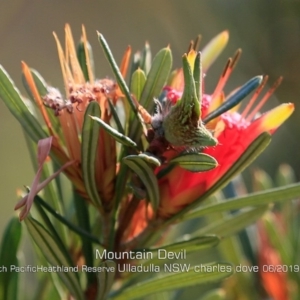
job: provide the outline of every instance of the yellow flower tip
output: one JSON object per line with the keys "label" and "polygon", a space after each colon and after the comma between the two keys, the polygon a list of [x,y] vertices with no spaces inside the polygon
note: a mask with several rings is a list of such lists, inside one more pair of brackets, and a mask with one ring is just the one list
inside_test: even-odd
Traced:
{"label": "yellow flower tip", "polygon": [[282,124],[290,117],[294,110],[294,104],[292,103],[285,103],[278,106],[272,110],[268,112],[263,116],[262,117],[261,128],[265,131],[269,131],[277,128]]}
{"label": "yellow flower tip", "polygon": [[203,68],[204,72],[206,72],[223,50],[227,44],[229,39],[229,32],[226,30],[219,34],[209,42],[203,50],[202,53],[202,58]]}
{"label": "yellow flower tip", "polygon": [[227,30],[225,30],[219,34],[220,38],[220,40],[221,40],[224,42],[222,43],[226,45],[229,39],[229,31]]}
{"label": "yellow flower tip", "polygon": [[194,49],[192,49],[188,52],[187,57],[187,59],[189,64],[192,71],[193,72],[195,61],[195,60],[197,53]]}

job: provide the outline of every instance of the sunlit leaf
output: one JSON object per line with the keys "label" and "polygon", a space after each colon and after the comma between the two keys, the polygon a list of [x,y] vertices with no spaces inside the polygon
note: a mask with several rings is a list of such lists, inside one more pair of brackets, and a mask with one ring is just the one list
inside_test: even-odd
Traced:
{"label": "sunlit leaf", "polygon": [[21,97],[20,93],[7,73],[0,64],[0,96],[4,102],[7,107],[20,123],[29,136],[36,142],[40,141],[39,140],[47,137],[47,135],[35,117],[29,111]]}
{"label": "sunlit leaf", "polygon": [[91,119],[95,121],[108,133],[117,141],[122,144],[126,146],[135,147],[137,146],[135,142],[133,141],[128,137],[122,134],[118,131],[110,126],[101,119],[97,117],[91,116],[90,117]]}
{"label": "sunlit leaf", "polygon": [[133,112],[137,113],[137,111],[134,103],[131,97],[131,94],[127,85],[121,73],[117,64],[109,47],[103,35],[99,33],[98,34],[98,39],[106,57],[113,71],[119,86],[122,92],[125,96]]}
{"label": "sunlit leaf", "polygon": [[84,75],[86,81],[90,81],[89,75],[89,71],[87,65],[89,64],[91,67],[93,74],[93,78],[95,77],[94,64],[92,47],[91,46],[89,43],[86,44],[89,58],[89,61],[86,60],[88,60],[86,54],[83,40],[81,40],[78,45],[77,48],[77,57],[81,68]]}
{"label": "sunlit leaf", "polygon": [[185,153],[175,157],[175,158],[170,161],[170,163],[174,163],[179,165],[182,168],[187,170],[191,172],[202,172],[210,170],[214,168],[218,165],[216,159],[209,155],[202,153]]}
{"label": "sunlit leaf", "polygon": [[300,196],[300,183],[297,183],[281,187],[255,193],[250,194],[245,196],[229,199],[221,203],[207,205],[200,207],[196,210],[185,215],[181,220],[186,220],[195,218],[203,216],[212,213],[239,209],[244,207],[265,205],[270,203],[289,200],[296,198]]}
{"label": "sunlit leaf", "polygon": [[140,98],[146,81],[146,77],[144,71],[140,70],[142,69],[138,69],[132,74],[131,83],[131,91],[134,96],[135,96],[137,101],[140,101]]}
{"label": "sunlit leaf", "polygon": [[217,221],[210,224],[196,231],[193,235],[214,234],[223,237],[229,236],[234,234],[238,232],[244,228],[248,226],[260,218],[268,209],[268,205],[263,205],[245,212],[235,214],[222,220]]}
{"label": "sunlit leaf", "polygon": [[140,103],[144,108],[151,112],[154,106],[153,98],[158,97],[163,87],[167,81],[172,65],[172,54],[170,48],[167,47],[162,49],[157,53],[152,62],[151,68],[147,76],[147,79],[141,96]]}

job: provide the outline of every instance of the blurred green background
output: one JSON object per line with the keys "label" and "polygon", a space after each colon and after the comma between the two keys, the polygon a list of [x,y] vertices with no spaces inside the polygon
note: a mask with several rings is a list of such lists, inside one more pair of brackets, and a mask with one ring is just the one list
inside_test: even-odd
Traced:
{"label": "blurred green background", "polygon": [[[212,91],[228,58],[240,46],[243,50],[242,57],[226,88],[227,92],[241,84],[251,77],[260,74],[270,74],[270,85],[281,75],[285,77],[283,84],[263,109],[265,111],[283,102],[295,102],[296,110],[292,117],[278,131],[274,137],[272,143],[254,164],[266,170],[271,176],[282,161],[292,165],[299,179],[300,172],[299,137],[300,101],[300,0],[254,0],[250,1],[228,0],[211,0],[207,1],[193,0],[126,0],[95,1],[89,0],[34,0],[28,1],[20,0],[10,1],[0,0],[0,62],[8,72],[23,93],[20,63],[22,59],[30,66],[38,70],[51,85],[63,88],[62,79],[52,32],[56,32],[62,42],[64,35],[64,24],[70,22],[75,40],[80,38],[81,24],[85,24],[89,40],[93,47],[97,74],[99,78],[111,74],[97,41],[96,30],[104,34],[117,60],[120,61],[123,53],[129,43],[135,51],[142,48],[146,40],[150,42],[153,54],[170,43],[173,52],[175,68],[180,66],[181,56],[186,50],[190,40],[200,33],[203,35],[202,46],[218,33],[226,29],[230,30],[230,41],[224,52],[207,74],[205,86],[208,93]],[[6,222],[12,214],[16,200],[16,189],[32,183],[33,174],[21,127],[0,100],[0,207],[0,236]]]}

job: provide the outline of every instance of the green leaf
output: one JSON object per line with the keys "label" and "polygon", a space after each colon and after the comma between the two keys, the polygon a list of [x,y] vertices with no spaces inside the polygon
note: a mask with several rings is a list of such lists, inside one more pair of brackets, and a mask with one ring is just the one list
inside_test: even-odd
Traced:
{"label": "green leaf", "polygon": [[151,112],[154,107],[154,103],[153,98],[158,97],[163,87],[167,81],[172,65],[172,55],[171,51],[169,47],[162,49],[157,53],[152,62],[151,68],[147,77],[147,79],[141,95],[140,104],[147,110]]}
{"label": "green leaf", "polygon": [[[198,100],[197,95],[195,81],[192,72],[191,67],[189,63],[187,55],[185,54],[182,58],[183,67],[184,81],[184,90],[181,98],[178,102],[177,100],[176,106],[180,106],[183,113],[184,113],[197,116],[197,119],[199,119],[201,115],[199,98]],[[198,73],[197,69],[196,71],[195,69],[196,74],[195,75]],[[191,116],[186,116],[189,117]]]}
{"label": "green leaf", "polygon": [[116,78],[118,84],[122,92],[125,96],[133,112],[137,115],[137,110],[135,105],[131,97],[131,94],[127,85],[122,75],[110,49],[105,39],[102,34],[98,33],[98,39],[106,57],[109,63]]}
{"label": "green leaf", "polygon": [[133,58],[131,63],[130,74],[129,78],[130,80],[129,84],[131,87],[131,82],[133,73],[140,68],[141,56],[141,54],[139,50],[138,52],[134,53]]}
{"label": "green leaf", "polygon": [[[56,223],[52,223],[50,219],[44,210],[43,206],[42,205],[40,200],[39,202],[39,196],[36,196],[34,200],[34,204],[41,218],[45,227],[49,232],[52,236],[55,241],[55,242],[61,249],[71,265],[72,261],[68,251],[65,247],[63,242],[61,238],[58,233],[57,228],[60,229],[63,224],[64,223],[60,222],[56,219]],[[59,223],[59,227],[57,227],[57,223]],[[55,224],[56,226],[53,225]]]}
{"label": "green leaf", "polygon": [[[29,232],[32,238],[40,249],[43,254],[51,265],[55,267],[60,266],[69,268],[74,267],[69,264],[68,260],[63,253],[64,253],[56,243],[52,235],[37,221],[31,217],[27,217],[24,221]],[[60,278],[64,283],[69,291],[75,298],[80,300],[84,300],[83,292],[80,287],[80,284],[76,275],[76,273],[69,270],[68,272],[57,272]]]}
{"label": "green leaf", "polygon": [[86,55],[83,41],[81,40],[78,45],[77,48],[77,55],[78,61],[82,70],[84,77],[86,81],[90,81],[87,65],[88,64],[90,65],[93,73],[94,78],[95,76],[93,54],[92,48],[90,44],[88,43],[86,44],[89,57],[89,62],[87,62],[87,57]]}
{"label": "green leaf", "polygon": [[135,173],[136,173],[144,185],[146,189],[148,195],[148,199],[151,204],[155,212],[157,210],[159,203],[159,190],[157,180],[154,174],[153,170],[141,157],[133,155],[128,156],[123,158],[123,162]]}
{"label": "green leaf", "polygon": [[[104,271],[99,272],[98,275],[98,289],[97,293],[96,300],[105,300],[114,282],[116,266],[116,265],[115,261],[107,260],[100,263],[100,267],[105,268]],[[110,271],[113,270],[115,271]]]}
{"label": "green leaf", "polygon": [[109,104],[112,115],[117,127],[117,129],[120,133],[124,135],[125,133],[124,129],[118,115],[117,111],[115,107],[111,101],[110,99],[107,99]]}
{"label": "green leaf", "polygon": [[131,82],[131,91],[133,95],[135,95],[137,101],[140,101],[141,95],[146,81],[146,77],[145,73],[141,69],[137,69],[132,75]]}
{"label": "green leaf", "polygon": [[10,111],[15,117],[19,122],[30,137],[36,142],[47,137],[47,135],[37,120],[30,112],[22,99],[20,93],[7,73],[0,64],[0,96]]}
{"label": "green leaf", "polygon": [[36,196],[34,202],[35,203],[37,203],[42,206],[50,213],[56,218],[63,224],[69,228],[71,230],[81,236],[83,236],[89,239],[93,242],[97,244],[101,244],[98,238],[87,232],[81,228],[76,226],[65,218],[56,212],[49,204],[44,201],[38,196]]}
{"label": "green leaf", "polygon": [[193,238],[188,240],[166,245],[162,245],[158,248],[152,248],[146,251],[150,251],[156,253],[159,249],[163,249],[168,251],[169,252],[175,253],[180,252],[183,248],[186,252],[187,253],[197,251],[217,246],[220,241],[219,237],[215,235],[208,235],[204,236],[201,236]]}
{"label": "green leaf", "polygon": [[196,210],[185,215],[181,220],[187,220],[200,217],[212,213],[233,210],[251,206],[258,206],[276,202],[290,200],[296,198],[300,196],[300,183],[296,183],[282,187],[276,188],[270,190],[254,193],[241,197],[236,197],[225,201],[221,203],[213,204],[202,206]]}
{"label": "green leaf", "polygon": [[142,159],[146,162],[156,167],[159,167],[161,164],[159,160],[153,155],[150,153],[142,153],[137,156]]}
{"label": "green leaf", "polygon": [[[79,227],[87,232],[91,232],[91,230],[89,214],[87,205],[88,205],[86,201],[81,196],[76,193],[74,193],[74,202],[76,211],[76,215]],[[92,242],[88,237],[81,235],[81,238],[82,252],[84,256],[85,260],[85,264],[89,267],[93,267],[93,253]],[[87,279],[89,284],[93,283],[95,278],[95,274],[92,272],[86,272]]]}
{"label": "green leaf", "polygon": [[191,172],[202,172],[210,170],[216,167],[218,164],[215,158],[207,154],[201,153],[185,153],[176,157],[170,161],[170,163],[174,163],[179,165],[182,168],[187,170]]}
{"label": "green leaf", "polygon": [[245,228],[254,222],[261,217],[268,209],[269,205],[263,205],[248,211],[236,214],[232,216],[228,217],[223,220],[220,220],[210,224],[201,229],[196,231],[193,235],[214,234],[222,237],[226,237],[234,234]]}
{"label": "green leaf", "polygon": [[198,52],[195,59],[194,65],[193,76],[195,83],[195,87],[197,99],[199,100],[200,106],[201,108],[202,94],[202,82],[203,78],[202,71],[202,65],[201,54],[202,53]]}
{"label": "green leaf", "polygon": [[21,238],[22,230],[21,224],[15,215],[9,222],[6,227],[2,237],[0,253],[0,265],[2,269],[0,273],[0,299],[4,299],[11,300],[16,299],[15,294],[18,289],[18,280],[19,276],[17,271],[11,271],[11,267],[18,267],[19,265],[17,253]]}
{"label": "green leaf", "polygon": [[97,118],[99,117],[90,116],[91,119],[95,121],[109,134],[118,142],[126,146],[128,146],[136,148],[137,146],[135,142],[133,141],[128,137],[120,133],[120,132],[113,128],[102,120],[103,119]]}
{"label": "green leaf", "polygon": [[[121,294],[114,297],[111,299],[118,300],[125,300],[130,299],[132,300],[152,294],[167,290],[171,290],[188,287],[189,286],[204,284],[219,281],[228,277],[233,273],[233,268],[231,264],[225,263],[213,263],[209,264],[201,265],[194,267],[190,266],[190,269],[183,272],[164,275],[139,283],[124,290]],[[189,267],[189,264],[184,266]]]}
{"label": "green leaf", "polygon": [[[154,58],[152,64],[151,68],[147,76],[147,79],[144,86],[140,99],[140,103],[148,112],[152,112],[154,107],[154,98],[159,96],[163,87],[167,81],[172,65],[172,54],[170,48],[164,48],[159,51]],[[141,136],[142,132],[142,127],[138,127],[138,121],[135,117],[131,125],[130,132],[130,136],[134,141]]]}
{"label": "green leaf", "polygon": [[97,151],[99,135],[100,128],[90,117],[90,115],[97,116],[100,120],[101,113],[99,104],[96,101],[90,102],[85,112],[83,125],[82,130],[81,156],[83,178],[86,190],[89,197],[96,207],[98,207],[102,212],[102,204],[97,188],[95,177],[95,162]]}
{"label": "green leaf", "polygon": [[158,256],[159,250],[164,256],[164,252],[161,251],[165,249],[167,253],[178,253],[184,249],[186,254],[214,247],[218,245],[220,241],[219,237],[215,235],[208,235],[204,236],[200,236],[192,238],[188,240],[166,245],[163,245],[158,248],[153,248],[140,250],[141,251],[153,252],[153,259],[149,260],[142,265],[146,265],[153,264],[157,265],[165,263],[166,261]]}

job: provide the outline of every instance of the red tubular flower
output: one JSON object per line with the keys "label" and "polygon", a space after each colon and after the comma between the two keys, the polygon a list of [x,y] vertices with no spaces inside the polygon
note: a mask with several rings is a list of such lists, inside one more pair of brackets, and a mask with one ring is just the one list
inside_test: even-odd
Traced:
{"label": "red tubular flower", "polygon": [[[257,137],[263,132],[274,133],[277,128],[290,116],[294,109],[294,105],[290,103],[288,104],[283,104],[268,112],[262,115],[253,121],[249,118],[252,114],[247,118],[237,112],[231,111],[224,113],[217,122],[215,128],[215,137],[217,137],[219,143],[214,147],[205,148],[202,152],[213,156],[218,162],[218,167],[210,171],[198,173],[192,173],[177,166],[159,181],[161,197],[161,204],[159,212],[160,216],[165,217],[173,215],[208,191],[234,164]],[[206,111],[210,111],[210,106],[213,102],[211,97],[206,96],[205,107],[202,106],[202,116],[205,120],[206,115]],[[176,153],[172,150],[165,154],[171,158]]]}
{"label": "red tubular flower", "polygon": [[[203,89],[201,85],[199,95],[201,106],[200,117],[206,128],[213,133],[213,138],[217,140],[217,144],[208,144],[197,147],[193,150],[207,154],[216,159],[218,166],[210,171],[194,173],[184,169],[177,165],[170,170],[168,163],[172,158],[178,156],[184,147],[177,147],[170,142],[171,147],[163,153],[166,163],[156,170],[156,174],[165,170],[165,175],[159,178],[160,203],[157,218],[166,219],[178,213],[184,208],[194,202],[209,191],[234,165],[255,140],[263,133],[273,134],[278,127],[291,115],[294,109],[294,105],[290,103],[281,105],[257,117],[258,113],[262,106],[269,98],[281,82],[281,77],[253,109],[253,105],[267,81],[268,77],[256,77],[260,83],[252,90],[256,90],[248,105],[241,114],[237,112],[238,105],[219,115],[212,117],[217,108],[226,102],[236,91],[225,97],[223,89],[241,54],[241,50],[238,50],[233,59],[230,58],[213,93],[209,95],[205,94],[201,96]],[[164,90],[165,97],[172,107],[186,96],[185,90],[188,86],[183,70],[179,69],[172,74],[169,84]],[[151,207],[145,203],[139,205],[139,210],[135,216],[136,223],[127,230],[126,239],[134,237],[146,227],[149,218]],[[202,69],[206,72],[210,63],[205,61],[205,56],[209,60],[214,60],[218,53],[218,48],[222,48],[227,41],[228,33],[224,32],[217,37],[214,42],[210,44],[211,49],[205,48],[202,54]],[[192,49],[186,56],[192,73],[197,53]],[[210,51],[213,55],[207,55]]]}

